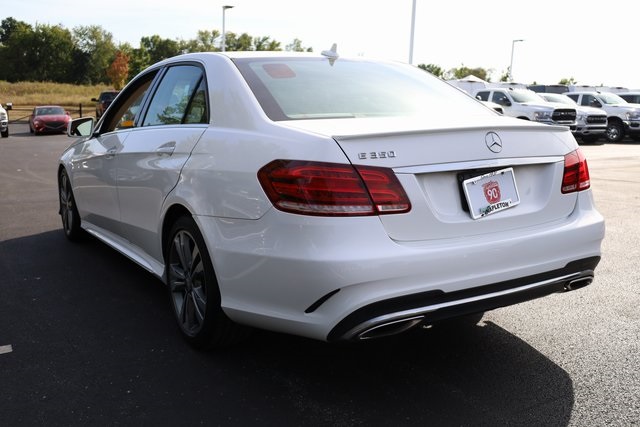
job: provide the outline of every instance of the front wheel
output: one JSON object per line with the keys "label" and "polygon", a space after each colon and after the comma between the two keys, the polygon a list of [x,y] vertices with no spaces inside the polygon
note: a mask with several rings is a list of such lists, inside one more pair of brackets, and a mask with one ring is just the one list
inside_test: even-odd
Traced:
{"label": "front wheel", "polygon": [[182,216],[175,222],[170,232],[166,250],[166,274],[171,305],[182,334],[189,344],[198,349],[227,346],[238,341],[244,334],[244,328],[231,321],[222,311],[220,293],[213,266],[202,236],[194,220],[188,216]]}
{"label": "front wheel", "polygon": [[71,182],[67,173],[63,170],[59,176],[59,212],[61,216],[63,230],[67,238],[72,241],[76,241],[79,240],[83,233],[80,226],[81,220],[76,205],[72,189]]}
{"label": "front wheel", "polygon": [[7,138],[9,136],[9,132],[8,127],[6,130],[1,132],[1,137],[3,138]]}
{"label": "front wheel", "polygon": [[607,129],[605,133],[605,136],[608,142],[615,143],[620,142],[624,137],[624,129],[621,123],[615,121],[611,122],[611,120],[608,125]]}

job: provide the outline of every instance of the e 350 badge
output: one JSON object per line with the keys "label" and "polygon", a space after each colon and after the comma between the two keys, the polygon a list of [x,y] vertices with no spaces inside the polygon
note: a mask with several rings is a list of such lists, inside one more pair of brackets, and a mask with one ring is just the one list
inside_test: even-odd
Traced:
{"label": "e 350 badge", "polygon": [[395,158],[397,153],[393,150],[389,151],[366,152],[358,153],[358,159],[362,160],[371,159],[378,159]]}

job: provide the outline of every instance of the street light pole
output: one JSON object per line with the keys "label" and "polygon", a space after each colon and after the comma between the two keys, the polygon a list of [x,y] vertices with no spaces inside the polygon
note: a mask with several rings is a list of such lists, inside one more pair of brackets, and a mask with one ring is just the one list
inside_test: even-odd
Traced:
{"label": "street light pole", "polygon": [[224,52],[226,51],[226,39],[225,20],[225,13],[227,9],[231,9],[235,6],[227,5],[223,5],[222,8],[222,36],[221,51]]}
{"label": "street light pole", "polygon": [[409,64],[412,64],[413,60],[414,41],[415,23],[416,4],[416,0],[413,0],[412,11],[411,29],[410,38]]}
{"label": "street light pole", "polygon": [[511,82],[513,81],[513,77],[512,68],[513,64],[514,48],[516,42],[522,42],[525,40],[521,39],[515,39],[517,40],[512,40],[511,58],[510,65],[508,71],[508,75],[510,83]]}

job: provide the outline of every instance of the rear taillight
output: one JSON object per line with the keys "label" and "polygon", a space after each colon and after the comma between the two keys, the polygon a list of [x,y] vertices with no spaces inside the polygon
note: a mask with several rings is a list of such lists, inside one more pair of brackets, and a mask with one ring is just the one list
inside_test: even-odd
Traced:
{"label": "rear taillight", "polygon": [[581,191],[590,188],[590,179],[588,167],[586,159],[581,150],[578,149],[564,156],[564,172],[561,190],[563,194]]}
{"label": "rear taillight", "polygon": [[260,169],[258,175],[260,184],[275,207],[286,212],[309,215],[334,216],[354,216],[387,214],[408,212],[411,208],[407,195],[392,170],[387,168],[318,162],[291,160],[274,160]]}

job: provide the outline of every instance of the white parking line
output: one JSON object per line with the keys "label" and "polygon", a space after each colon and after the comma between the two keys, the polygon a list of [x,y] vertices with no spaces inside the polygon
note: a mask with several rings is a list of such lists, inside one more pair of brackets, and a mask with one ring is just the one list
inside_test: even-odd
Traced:
{"label": "white parking line", "polygon": [[11,353],[13,350],[11,345],[3,345],[5,346],[0,346],[0,354]]}

